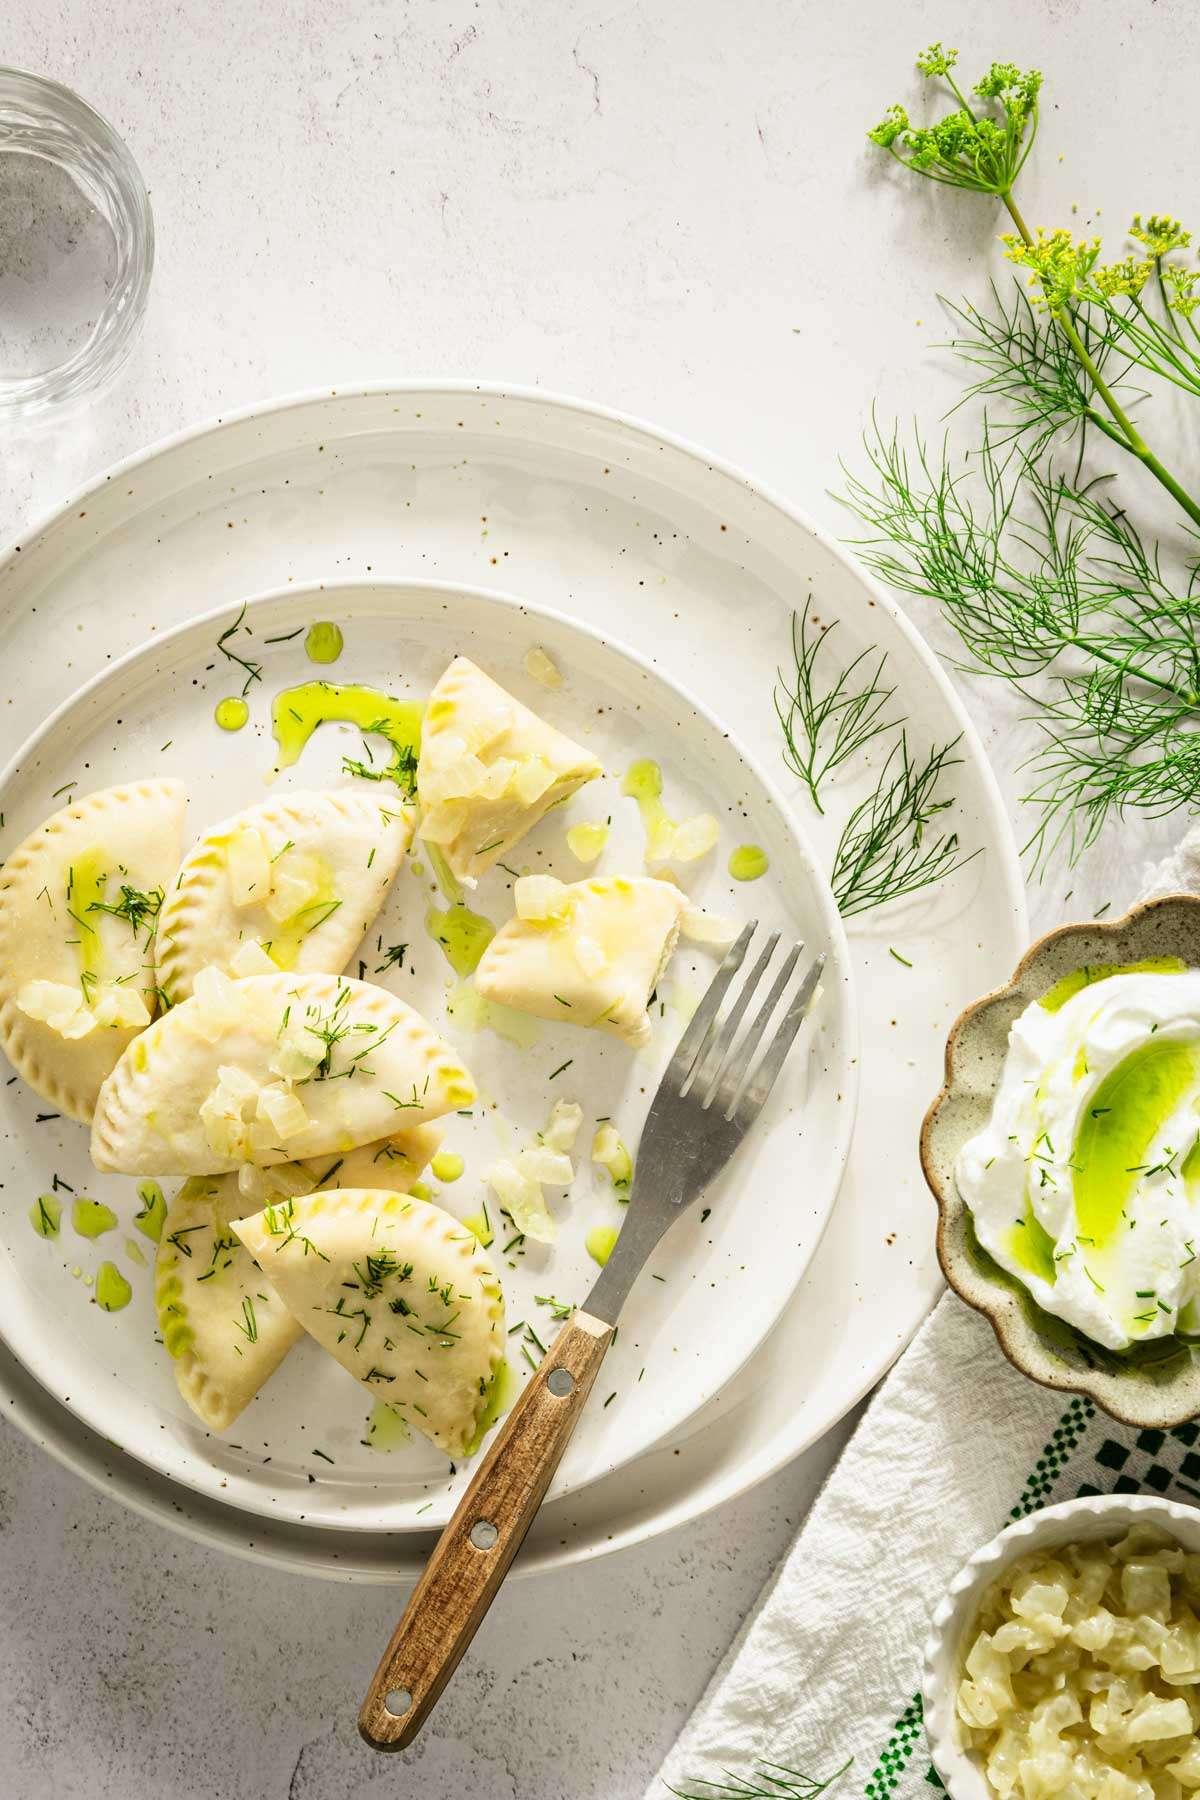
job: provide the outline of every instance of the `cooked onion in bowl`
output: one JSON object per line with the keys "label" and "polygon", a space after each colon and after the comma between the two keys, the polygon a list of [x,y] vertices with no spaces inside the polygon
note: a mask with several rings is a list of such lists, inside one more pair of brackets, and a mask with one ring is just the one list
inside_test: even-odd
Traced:
{"label": "cooked onion in bowl", "polygon": [[1200,1560],[1159,1530],[1136,1525],[1115,1541],[1096,1539],[1035,1551],[1009,1565],[985,1593],[966,1637],[956,1708],[964,1743],[978,1754],[993,1793],[1018,1800],[1179,1800],[1200,1788]]}

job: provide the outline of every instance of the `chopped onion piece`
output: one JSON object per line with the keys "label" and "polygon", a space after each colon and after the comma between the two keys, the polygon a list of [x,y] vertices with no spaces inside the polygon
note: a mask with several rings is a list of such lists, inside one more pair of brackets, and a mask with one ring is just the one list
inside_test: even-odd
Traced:
{"label": "chopped onion piece", "polygon": [[260,1206],[272,1199],[279,1190],[272,1185],[272,1180],[275,1170],[266,1170],[250,1163],[245,1163],[238,1169],[238,1187],[241,1197]]}
{"label": "chopped onion piece", "polygon": [[240,979],[263,974],[276,974],[280,971],[257,939],[248,939],[241,944],[230,960],[230,972],[235,978]]}
{"label": "chopped onion piece", "polygon": [[542,1185],[568,1187],[574,1179],[574,1169],[569,1157],[544,1145],[523,1148],[517,1155],[516,1165],[520,1172]]}
{"label": "chopped onion piece", "polygon": [[200,1105],[199,1114],[210,1148],[222,1158],[233,1157],[248,1161],[249,1138],[244,1119],[244,1107],[257,1098],[259,1091],[258,1084],[244,1071],[236,1066],[219,1066],[217,1085]]}
{"label": "chopped onion piece", "polygon": [[502,1159],[485,1172],[485,1179],[496,1195],[502,1207],[507,1211],[518,1231],[538,1242],[553,1243],[557,1236],[557,1225],[546,1207],[540,1185],[510,1161]]}
{"label": "chopped onion piece", "polygon": [[583,1117],[583,1108],[576,1103],[558,1099],[554,1104],[546,1127],[542,1135],[544,1144],[551,1150],[569,1152],[573,1149]]}
{"label": "chopped onion piece", "polygon": [[302,1133],[309,1122],[308,1115],[298,1098],[282,1083],[266,1085],[259,1093],[256,1108],[256,1119],[269,1123],[278,1141],[282,1143]]}
{"label": "chopped onion piece", "polygon": [[46,1025],[64,1039],[73,1040],[86,1036],[96,1027],[98,1020],[84,1001],[80,988],[45,980],[33,980],[23,985],[16,995],[16,1005],[26,1016]]}
{"label": "chopped onion piece", "polygon": [[141,993],[129,984],[108,983],[96,990],[92,1003],[97,1025],[126,1029],[141,1029],[151,1024],[151,1014]]}
{"label": "chopped onion piece", "polygon": [[297,1022],[290,1021],[280,1033],[278,1043],[268,1065],[271,1072],[285,1081],[307,1080],[325,1053],[321,1041]]}
{"label": "chopped onion piece", "polygon": [[524,666],[530,677],[548,688],[555,689],[562,685],[563,677],[557,666],[540,645],[534,645],[527,652],[524,659]]}
{"label": "chopped onion piece", "polygon": [[269,899],[272,885],[272,869],[267,845],[261,833],[253,827],[245,826],[238,829],[229,840],[226,856],[233,906],[241,908],[264,903]]}
{"label": "chopped onion piece", "polygon": [[540,755],[523,758],[517,766],[510,785],[517,798],[525,805],[534,805],[553,784],[555,778],[552,766]]}
{"label": "chopped onion piece", "polygon": [[680,928],[684,937],[699,944],[722,948],[728,947],[737,938],[738,928],[737,923],[722,915],[708,912],[698,906],[688,906],[681,915]]}
{"label": "chopped onion piece", "polygon": [[266,902],[266,910],[270,918],[277,923],[283,923],[294,918],[320,897],[320,883],[302,867],[286,866],[282,857],[274,870],[271,893]]}
{"label": "chopped onion piece", "polygon": [[581,862],[590,863],[597,859],[606,845],[609,833],[609,826],[602,821],[580,822],[566,831],[566,841],[573,855]]}
{"label": "chopped onion piece", "polygon": [[610,1121],[604,1121],[597,1129],[591,1148],[591,1160],[607,1170],[617,1191],[627,1191],[631,1184],[633,1170],[631,1156],[623,1141]]}
{"label": "chopped onion piece", "polygon": [[514,888],[514,899],[517,916],[523,920],[539,922],[561,916],[566,909],[568,902],[566,885],[556,878],[548,875],[534,875],[518,878]]}
{"label": "chopped onion piece", "polygon": [[671,857],[680,862],[690,862],[698,859],[716,846],[719,836],[719,823],[712,814],[699,814],[680,823],[673,827]]}

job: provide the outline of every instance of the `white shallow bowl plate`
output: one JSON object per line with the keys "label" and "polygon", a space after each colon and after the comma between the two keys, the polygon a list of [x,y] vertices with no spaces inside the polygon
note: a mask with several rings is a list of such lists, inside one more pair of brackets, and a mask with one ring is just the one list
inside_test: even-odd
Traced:
{"label": "white shallow bowl plate", "polygon": [[[963,1005],[1006,978],[1028,938],[1022,879],[1002,801],[969,718],[931,654],[880,587],[784,502],[700,450],[617,413],[540,393],[451,383],[398,384],[290,398],[191,430],[98,479],[0,557],[0,723],[11,753],[67,691],[154,632],[250,593],[319,575],[431,576],[471,585],[499,583],[616,636],[687,684],[798,799],[800,785],[782,772],[770,689],[787,648],[789,611],[813,593],[827,618],[839,619],[847,653],[874,643],[884,650],[914,741],[960,739],[954,785],[958,831],[984,853],[929,907],[850,921],[863,1055],[862,1102],[846,1175],[820,1247],[774,1332],[710,1406],[626,1468],[544,1508],[516,1566],[536,1571],[599,1555],[680,1525],[757,1483],[825,1432],[872,1386],[907,1342],[942,1287],[933,1246],[933,1209],[918,1167],[917,1128],[929,1093],[939,1086],[944,1038]],[[268,1523],[180,1488],[105,1443],[46,1393],[0,1343],[3,1413],[77,1472],[160,1522],[281,1567],[371,1581],[412,1581],[433,1538]],[[826,821],[804,814],[825,867],[856,787],[835,790]],[[915,964],[909,972],[888,953],[893,946]]]}
{"label": "white shallow bowl plate", "polygon": [[[154,774],[186,782],[191,835],[214,826],[254,798],[327,783],[343,786],[342,756],[384,763],[387,745],[343,724],[322,726],[296,763],[267,785],[277,759],[270,721],[273,696],[313,677],[378,686],[399,699],[423,699],[455,654],[468,653],[507,688],[592,749],[606,770],[513,850],[509,866],[560,876],[642,872],[644,836],[636,804],[620,792],[623,773],[639,757],[657,760],[675,817],[712,809],[722,824],[719,850],[680,872],[698,903],[728,915],[751,916],[830,955],[814,1019],[736,1163],[682,1219],[651,1259],[626,1307],[604,1374],[606,1404],[590,1408],[555,1480],[563,1494],[627,1462],[704,1406],[732,1377],[774,1324],[813,1254],[836,1193],[849,1142],[857,1075],[848,952],[829,890],[781,804],[723,726],[650,667],[569,621],[475,589],[363,581],[251,599],[233,648],[262,665],[243,732],[221,731],[212,713],[243,672],[215,649],[241,612],[213,614],[149,642],[64,704],[0,779],[3,844],[11,848],[56,807],[68,782],[80,792]],[[370,1396],[316,1346],[304,1340],[222,1440],[203,1429],[178,1396],[169,1357],[156,1345],[152,1271],[137,1269],[122,1250],[139,1205],[137,1181],[93,1171],[84,1128],[54,1115],[21,1082],[0,1086],[0,1331],[28,1368],[85,1422],[159,1471],[191,1487],[273,1517],[368,1529],[419,1529],[447,1518],[470,1467],[451,1478],[446,1457],[420,1438],[386,1455],[365,1442]],[[658,990],[652,1044],[637,1054],[605,1034],[546,1021],[530,1022],[536,1041],[520,1048],[488,1031],[466,1032],[446,1015],[446,996],[456,980],[423,921],[441,900],[419,843],[362,949],[367,975],[414,1005],[456,1044],[481,1088],[473,1116],[445,1119],[445,1146],[464,1155],[466,1175],[433,1196],[461,1219],[490,1204],[498,1252],[510,1236],[481,1177],[489,1162],[534,1140],[556,1097],[585,1106],[571,1195],[553,1199],[560,1240],[498,1256],[510,1326],[525,1319],[544,1343],[555,1327],[540,1294],[581,1303],[598,1271],[583,1244],[589,1228],[622,1223],[608,1176],[587,1159],[597,1119],[613,1119],[635,1153],[641,1122],[671,1048],[719,959],[682,942]],[[54,1241],[32,1231],[27,1209],[55,1177],[113,1208],[121,1227],[93,1243],[77,1238],[67,1221]],[[119,1315],[94,1305],[86,1278],[110,1256],[134,1284],[134,1300]],[[603,856],[586,871],[565,846],[565,828],[595,816],[613,820]],[[468,904],[498,925],[511,916],[513,876],[497,868],[481,881]],[[315,668],[304,653],[304,630],[319,618],[338,622],[346,642],[337,666]],[[728,876],[728,853],[749,836],[768,851],[769,873],[751,885]],[[522,657],[536,643],[550,654],[565,680],[554,692],[529,678]],[[519,1333],[509,1338],[511,1367],[526,1379],[538,1352]],[[403,969],[376,973],[379,945],[408,943]]]}

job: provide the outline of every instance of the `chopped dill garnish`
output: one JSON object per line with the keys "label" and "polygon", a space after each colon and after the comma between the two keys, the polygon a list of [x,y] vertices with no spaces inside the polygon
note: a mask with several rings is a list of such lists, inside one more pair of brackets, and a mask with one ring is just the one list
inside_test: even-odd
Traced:
{"label": "chopped dill garnish", "polygon": [[389,968],[394,966],[401,970],[404,966],[404,959],[409,946],[406,942],[390,945],[383,954],[383,961],[375,968],[374,973],[383,972]]}
{"label": "chopped dill garnish", "polygon": [[243,626],[247,606],[243,604],[235,621],[220,634],[217,641],[217,650],[228,660],[242,669],[246,676],[242,691],[243,697],[247,694],[254,682],[262,680],[262,669],[261,665],[239,654],[229,647],[231,641],[243,627],[248,635],[252,635],[247,627]]}

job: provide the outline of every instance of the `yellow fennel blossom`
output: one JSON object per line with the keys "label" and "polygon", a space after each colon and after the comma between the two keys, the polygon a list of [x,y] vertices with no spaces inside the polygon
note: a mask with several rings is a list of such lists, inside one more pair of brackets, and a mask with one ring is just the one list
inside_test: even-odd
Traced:
{"label": "yellow fennel blossom", "polygon": [[1053,314],[1060,314],[1085,284],[1099,254],[1100,240],[1076,241],[1068,230],[1060,229],[1048,234],[1039,227],[1036,241],[1032,244],[1010,233],[1003,237],[1007,257],[1013,263],[1030,269],[1030,285],[1035,291],[1035,303]]}
{"label": "yellow fennel blossom", "polygon": [[1092,273],[1092,281],[1100,294],[1109,299],[1120,296],[1135,297],[1141,293],[1153,271],[1153,261],[1128,257],[1113,264],[1095,268]]}
{"label": "yellow fennel blossom", "polygon": [[1140,215],[1135,215],[1131,225],[1129,235],[1144,245],[1152,258],[1161,258],[1175,250],[1189,246],[1191,242],[1191,233],[1183,228],[1179,222],[1166,215],[1150,215],[1144,223]]}
{"label": "yellow fennel blossom", "polygon": [[1200,270],[1187,270],[1177,264],[1166,264],[1163,268],[1167,302],[1172,311],[1184,317],[1190,317],[1200,305],[1200,293],[1195,292],[1200,280]]}

